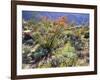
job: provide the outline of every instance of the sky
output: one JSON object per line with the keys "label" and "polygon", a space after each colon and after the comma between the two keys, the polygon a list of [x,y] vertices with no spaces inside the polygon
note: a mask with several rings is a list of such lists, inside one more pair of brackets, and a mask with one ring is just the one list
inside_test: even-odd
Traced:
{"label": "sky", "polygon": [[61,12],[51,12],[37,11],[22,11],[22,17],[25,21],[30,20],[33,16],[35,20],[39,20],[41,16],[46,16],[51,20],[55,20],[59,17],[64,16],[66,16],[68,20],[69,23],[70,21],[70,23],[74,21],[76,24],[76,25],[89,24],[89,14],[87,13],[75,13]]}

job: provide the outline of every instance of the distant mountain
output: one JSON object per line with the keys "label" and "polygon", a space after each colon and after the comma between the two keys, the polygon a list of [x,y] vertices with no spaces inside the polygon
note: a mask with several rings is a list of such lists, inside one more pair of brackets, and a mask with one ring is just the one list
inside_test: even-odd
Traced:
{"label": "distant mountain", "polygon": [[89,26],[89,14],[87,13],[88,14],[80,13],[70,13],[56,12],[47,12],[33,11],[22,11],[22,18],[26,21],[32,18],[36,19],[34,20],[39,20],[41,16],[45,16],[49,18],[51,20],[55,20],[59,17],[63,16],[67,16],[65,17],[67,18],[69,23],[73,22],[77,25],[88,24]]}

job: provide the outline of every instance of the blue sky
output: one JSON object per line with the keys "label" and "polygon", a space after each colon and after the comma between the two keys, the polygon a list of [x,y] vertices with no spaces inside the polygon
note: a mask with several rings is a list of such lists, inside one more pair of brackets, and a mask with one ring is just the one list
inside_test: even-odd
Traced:
{"label": "blue sky", "polygon": [[87,13],[88,14],[84,13],[86,14],[82,13],[72,13],[64,12],[66,13],[62,12],[48,12],[40,11],[42,12],[38,11],[22,11],[22,18],[27,21],[28,20],[32,18],[33,15],[34,19],[38,20],[41,16],[46,16],[51,20],[55,20],[59,17],[64,16],[66,16],[68,20],[68,22],[73,22],[73,21],[78,25],[84,24],[88,23],[89,25],[89,14]]}

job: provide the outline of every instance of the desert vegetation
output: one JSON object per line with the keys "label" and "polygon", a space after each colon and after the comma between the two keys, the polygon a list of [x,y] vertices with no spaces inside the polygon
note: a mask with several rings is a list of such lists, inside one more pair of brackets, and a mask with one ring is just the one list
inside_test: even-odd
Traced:
{"label": "desert vegetation", "polygon": [[61,16],[54,20],[49,19],[47,16],[41,16],[41,18],[37,21],[35,21],[32,17],[32,19],[25,21],[23,18],[22,25],[23,25],[22,30],[22,67],[23,69],[34,68],[43,68],[60,67],[67,67],[84,66],[88,66],[89,64],[89,25],[84,24],[80,25],[79,26],[72,22],[73,23],[69,23],[67,17],[62,15],[63,16]]}

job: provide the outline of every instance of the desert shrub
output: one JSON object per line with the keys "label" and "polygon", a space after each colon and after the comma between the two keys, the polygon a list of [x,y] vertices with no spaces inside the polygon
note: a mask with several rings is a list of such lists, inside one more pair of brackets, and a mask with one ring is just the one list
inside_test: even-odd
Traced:
{"label": "desert shrub", "polygon": [[42,60],[40,63],[39,61],[38,68],[48,68],[52,67],[51,62],[51,60],[49,59],[47,60]]}
{"label": "desert shrub", "polygon": [[29,63],[31,59],[32,58],[28,57],[28,54],[30,54],[30,47],[24,47],[22,50],[22,62],[25,64],[29,64]]}
{"label": "desert shrub", "polygon": [[67,66],[74,66],[76,64],[77,60],[77,54],[75,52],[75,48],[73,47],[72,46],[70,42],[66,43],[68,44],[64,44],[66,45],[62,48],[60,48],[54,52],[53,51],[53,55],[57,58],[55,59],[59,59],[57,60],[59,64],[57,65],[62,67]]}
{"label": "desert shrub", "polygon": [[23,54],[27,54],[30,53],[30,49],[31,51],[30,47],[23,47],[22,52]]}
{"label": "desert shrub", "polygon": [[89,39],[89,32],[87,32],[84,34],[84,38]]}

